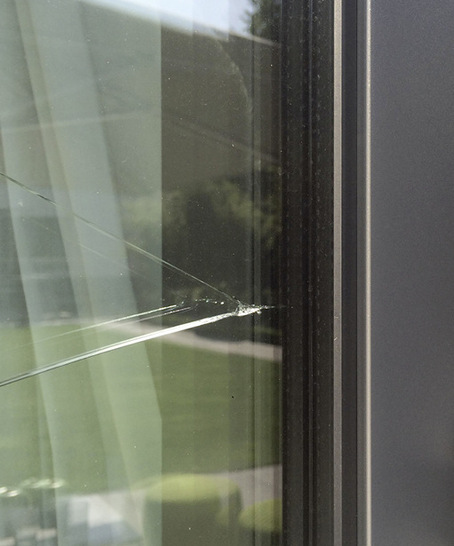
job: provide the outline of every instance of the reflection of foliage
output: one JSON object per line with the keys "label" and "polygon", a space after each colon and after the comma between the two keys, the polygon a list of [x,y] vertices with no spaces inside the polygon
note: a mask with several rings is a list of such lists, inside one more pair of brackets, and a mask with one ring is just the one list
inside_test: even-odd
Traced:
{"label": "reflection of foliage", "polygon": [[251,34],[279,43],[280,35],[281,5],[280,0],[251,0],[252,6],[252,11],[248,12],[249,28]]}
{"label": "reflection of foliage", "polygon": [[[280,213],[280,179],[278,171],[258,172],[252,177],[225,178],[212,182],[195,186],[185,186],[163,193],[162,199],[139,198],[123,204],[125,234],[128,240],[153,253],[158,253],[162,250],[164,259],[180,269],[245,302],[272,305],[278,304],[278,261],[281,224]],[[204,286],[164,268],[162,276],[165,303],[174,303],[189,298],[193,300],[203,298],[205,290]],[[130,252],[129,259],[130,268],[138,274],[133,281],[135,294],[142,310],[149,309],[151,294],[144,261]],[[156,214],[156,206],[163,209]]]}
{"label": "reflection of foliage", "polygon": [[[280,196],[279,177],[276,172],[258,172],[255,178],[260,181],[260,191],[254,191],[245,178],[223,179],[197,188],[179,189],[164,196],[163,209],[164,251],[166,259],[235,297],[249,301],[253,300],[251,283],[259,284],[264,303],[276,303],[276,272],[272,270],[277,260],[278,246],[280,234]],[[257,278],[251,280],[252,269]]]}

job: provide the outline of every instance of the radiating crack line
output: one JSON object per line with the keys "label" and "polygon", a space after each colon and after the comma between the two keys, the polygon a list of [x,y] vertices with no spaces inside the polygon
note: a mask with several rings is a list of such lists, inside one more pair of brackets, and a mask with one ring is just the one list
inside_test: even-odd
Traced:
{"label": "radiating crack line", "polygon": [[247,305],[219,289],[153,254],[113,234],[51,199],[0,171],[0,176],[30,194],[44,201],[65,212],[97,232],[122,244],[163,267],[175,272],[200,284],[221,295],[220,301],[209,299],[186,302],[130,315],[109,320],[39,340],[35,343],[45,342],[80,332],[111,325],[120,325],[132,320],[138,319],[140,321],[175,313],[194,310],[199,304],[213,304],[220,307],[228,304],[234,304],[234,310],[228,312],[224,306],[225,312],[208,317],[165,328],[144,334],[86,351],[77,355],[65,358],[58,361],[0,381],[0,387],[5,386],[72,364],[97,356],[153,339],[195,328],[231,317],[239,317],[259,313],[264,309],[269,309],[269,306]]}
{"label": "radiating crack line", "polygon": [[155,255],[130,242],[117,236],[110,232],[105,230],[89,220],[81,216],[60,204],[36,191],[19,181],[0,171],[0,175],[6,180],[16,185],[28,193],[49,203],[58,209],[66,212],[86,225],[93,229],[97,232],[111,239],[121,243],[158,264],[179,274],[191,279],[196,282],[203,285],[219,294],[231,301],[241,303],[237,299],[197,277],[185,271]]}
{"label": "radiating crack line", "polygon": [[222,320],[228,318],[238,316],[245,316],[259,313],[264,309],[269,308],[266,306],[249,306],[241,304],[233,311],[229,312],[197,320],[167,328],[160,331],[150,332],[119,342],[111,344],[67,358],[45,366],[17,375],[5,380],[0,381],[0,388],[32,377],[33,377],[97,356],[153,339],[195,328]]}
{"label": "radiating crack line", "polygon": [[[76,334],[112,325],[120,325],[131,320],[138,319],[137,322],[151,319],[160,318],[173,314],[182,312],[191,311],[197,307],[197,303],[190,306],[182,303],[160,308],[154,310],[137,313],[89,325],[84,327],[78,328],[62,333],[42,338],[33,342],[21,345],[20,349],[29,346],[35,346]],[[7,355],[15,352],[14,350],[5,352]]]}

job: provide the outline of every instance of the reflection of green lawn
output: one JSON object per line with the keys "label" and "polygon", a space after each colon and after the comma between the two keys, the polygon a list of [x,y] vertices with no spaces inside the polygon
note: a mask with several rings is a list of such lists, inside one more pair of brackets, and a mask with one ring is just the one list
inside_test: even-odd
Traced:
{"label": "reflection of green lawn", "polygon": [[[148,342],[142,346],[118,350],[105,356],[102,364],[98,357],[2,388],[0,402],[0,485],[16,485],[28,477],[54,474],[66,480],[73,489],[86,492],[119,487],[145,479],[161,470],[154,467],[157,453],[162,454],[162,472],[213,472],[278,462],[279,420],[279,367],[276,363],[173,344],[169,339]],[[1,347],[24,347],[14,355],[16,371],[26,368],[32,357],[32,346],[27,346],[29,334],[24,328],[0,331]],[[81,352],[81,342],[69,337],[66,347],[74,342],[74,352]],[[153,383],[157,394],[159,413],[153,405]],[[2,366],[2,379],[6,375]]]}

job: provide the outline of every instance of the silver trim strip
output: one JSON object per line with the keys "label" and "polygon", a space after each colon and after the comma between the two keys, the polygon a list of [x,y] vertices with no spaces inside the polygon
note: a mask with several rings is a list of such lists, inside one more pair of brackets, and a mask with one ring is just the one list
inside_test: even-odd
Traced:
{"label": "silver trim strip", "polygon": [[368,0],[359,7],[358,34],[358,202],[358,513],[358,544],[366,546],[372,546],[371,469],[371,42],[372,38],[371,25],[372,0]]}
{"label": "silver trim strip", "polygon": [[334,74],[333,131],[334,144],[333,155],[333,206],[333,240],[334,244],[333,267],[333,294],[334,298],[333,347],[333,444],[334,465],[333,472],[334,476],[333,507],[333,546],[342,546],[343,542],[342,527],[342,314],[342,174],[342,80],[342,16],[343,0],[334,0]]}

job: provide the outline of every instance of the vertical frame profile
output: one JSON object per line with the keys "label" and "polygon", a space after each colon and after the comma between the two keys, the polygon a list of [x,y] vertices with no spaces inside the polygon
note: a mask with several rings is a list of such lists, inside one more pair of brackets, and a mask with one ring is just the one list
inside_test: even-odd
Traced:
{"label": "vertical frame profile", "polygon": [[343,312],[343,270],[342,251],[344,245],[342,203],[344,174],[342,145],[343,131],[342,119],[343,103],[343,19],[342,2],[304,1],[283,2],[283,102],[283,132],[284,244],[283,263],[284,389],[284,544],[343,544],[343,449],[342,445],[344,375],[342,362],[344,353],[342,316]]}

